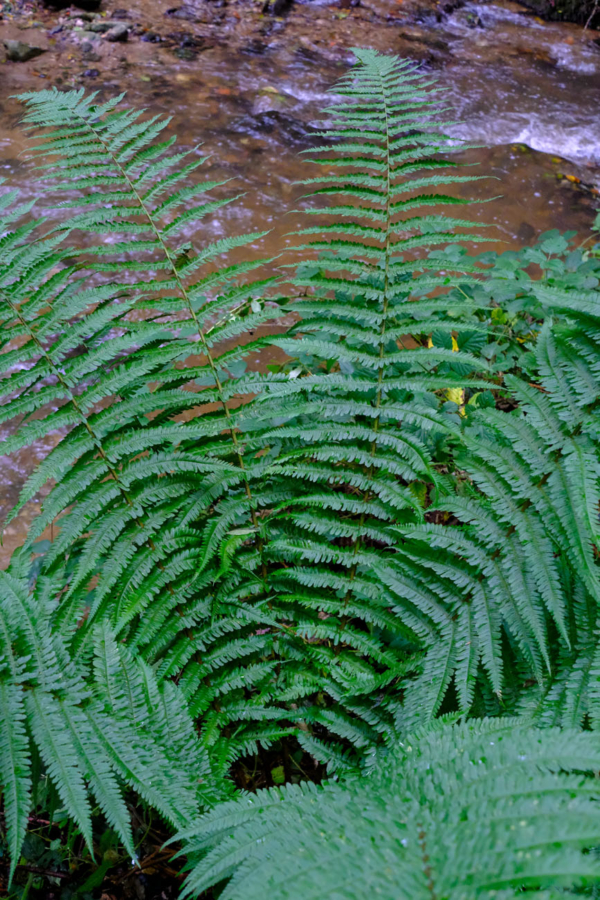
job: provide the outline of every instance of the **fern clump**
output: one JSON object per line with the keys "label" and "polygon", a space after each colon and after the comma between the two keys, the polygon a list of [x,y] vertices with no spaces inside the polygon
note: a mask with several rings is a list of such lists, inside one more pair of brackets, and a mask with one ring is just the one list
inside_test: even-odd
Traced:
{"label": "fern clump", "polygon": [[[502,255],[472,252],[485,238],[463,216],[462,188],[478,177],[453,157],[466,145],[450,137],[443,92],[414,65],[370,51],[356,51],[357,66],[333,88],[337,98],[313,155],[306,215],[292,256],[232,263],[225,254],[260,240],[254,233],[195,247],[188,230],[230,202],[221,183],[196,181],[199,149],[179,154],[161,135],[169,121],[76,92],[44,91],[23,96],[40,186],[59,212],[35,221],[13,192],[3,195],[0,215],[1,420],[13,426],[5,454],[52,437],[56,445],[26,482],[12,518],[34,497],[42,500],[26,542],[0,579],[0,777],[12,874],[35,802],[60,803],[92,848],[92,811],[99,808],[131,856],[135,851],[126,799],[132,791],[181,833],[196,863],[186,889],[191,894],[232,876],[222,896],[287,895],[284,874],[298,891],[363,895],[367,886],[385,896],[551,896],[597,878],[595,794],[583,772],[597,768],[592,738],[574,729],[598,727],[598,406],[600,381],[597,253],[568,250],[568,238],[547,234],[539,247]],[[288,781],[308,753],[312,764],[351,779],[343,785],[291,787],[203,812],[235,791],[230,776],[245,756]],[[266,374],[246,371],[247,356],[274,348],[286,358]],[[520,722],[436,727],[439,715],[483,720],[508,713]],[[50,525],[53,537],[30,571],[31,554]],[[523,721],[572,731],[525,732]],[[268,753],[281,754],[283,765],[270,768]]]}
{"label": "fern clump", "polygon": [[[334,732],[342,743],[319,751],[331,765],[385,737],[392,727],[402,678],[415,664],[440,625],[414,596],[408,596],[387,563],[395,553],[389,525],[423,521],[424,498],[443,489],[433,461],[436,448],[458,428],[457,416],[443,406],[449,394],[488,386],[491,366],[467,348],[475,335],[485,335],[473,299],[431,298],[432,291],[453,281],[476,282],[476,267],[461,260],[454,277],[419,251],[445,246],[468,221],[423,213],[427,208],[465,204],[439,188],[473,179],[435,155],[457,147],[438,127],[443,102],[427,79],[407,64],[362,51],[358,68],[335,89],[343,97],[330,138],[337,142],[322,160],[335,173],[317,177],[316,197],[339,195],[339,202],[325,211],[337,221],[303,229],[311,251],[328,251],[316,271],[299,270],[293,288],[309,295],[295,304],[279,304],[300,318],[288,337],[270,339],[306,362],[302,377],[235,375],[237,364],[265,341],[218,353],[224,342],[273,318],[278,308],[256,300],[266,283],[230,287],[217,304],[206,303],[206,292],[247,272],[249,263],[196,277],[202,266],[239,241],[222,242],[183,259],[169,241],[184,225],[224,203],[212,201],[170,217],[208,186],[178,187],[199,160],[165,176],[181,159],[167,155],[171,142],[150,143],[166,123],[118,110],[118,100],[97,108],[93,97],[47,92],[25,96],[30,126],[49,128],[37,149],[54,192],[83,187],[87,197],[66,201],[76,212],[63,228],[70,242],[77,229],[90,241],[65,292],[78,298],[77,310],[67,303],[60,322],[77,315],[77,348],[85,333],[85,348],[68,372],[77,392],[56,412],[33,425],[37,437],[63,416],[70,431],[25,488],[23,503],[51,476],[58,482],[31,531],[31,541],[62,512],[61,529],[44,562],[44,571],[56,572],[71,560],[57,620],[68,625],[90,606],[74,641],[83,650],[96,622],[103,619],[165,677],[177,677],[193,715],[202,717],[204,740],[224,762],[291,732],[315,753],[320,745],[312,730]],[[82,265],[110,281],[88,298],[75,278]],[[194,408],[191,381],[201,384],[205,414],[187,418]],[[195,342],[201,343],[204,365],[189,367],[183,362]],[[232,399],[251,391],[256,400],[233,409]],[[53,322],[64,301],[61,287],[52,299]],[[48,309],[37,304],[31,310],[40,329]],[[313,369],[326,353],[333,364],[325,374]],[[222,309],[223,324],[214,327],[215,305]],[[90,377],[90,361],[108,368]],[[29,391],[41,409],[32,373]],[[15,441],[35,435],[22,426]],[[256,310],[240,318],[240,303]],[[237,740],[221,737],[234,726]],[[27,288],[12,278],[12,292]],[[408,332],[415,347],[402,344]]]}

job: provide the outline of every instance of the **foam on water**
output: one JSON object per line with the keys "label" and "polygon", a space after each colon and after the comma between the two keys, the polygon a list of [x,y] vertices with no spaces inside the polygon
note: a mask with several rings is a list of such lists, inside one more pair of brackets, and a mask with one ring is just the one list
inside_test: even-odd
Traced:
{"label": "foam on water", "polygon": [[544,23],[512,4],[507,7],[494,4],[468,3],[439,25],[449,39],[454,60],[444,73],[452,94],[452,104],[459,110],[462,123],[460,134],[468,139],[491,145],[522,143],[538,151],[593,166],[600,165],[600,50],[575,26]]}

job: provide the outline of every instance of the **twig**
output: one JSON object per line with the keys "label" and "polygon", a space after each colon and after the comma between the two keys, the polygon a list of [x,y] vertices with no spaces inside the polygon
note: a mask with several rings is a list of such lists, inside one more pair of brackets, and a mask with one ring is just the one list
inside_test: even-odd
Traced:
{"label": "twig", "polygon": [[598,10],[600,0],[595,0],[594,5],[591,12],[589,17],[587,20],[583,30],[587,30],[591,23],[594,17]]}
{"label": "twig", "polygon": [[17,868],[35,874],[37,874],[60,879],[70,878],[69,873],[60,872],[46,869],[25,864],[21,864]]}
{"label": "twig", "polygon": [[46,819],[43,819],[33,815],[29,815],[29,822],[34,823],[40,825],[51,826],[49,825],[55,824]]}

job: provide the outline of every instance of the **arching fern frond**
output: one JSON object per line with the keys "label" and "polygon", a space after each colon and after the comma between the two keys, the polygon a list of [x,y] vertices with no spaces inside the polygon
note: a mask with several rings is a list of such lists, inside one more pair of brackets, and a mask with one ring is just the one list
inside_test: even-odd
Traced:
{"label": "arching fern frond", "polygon": [[[457,408],[444,408],[448,390],[486,387],[494,374],[480,354],[460,349],[476,334],[487,340],[477,316],[477,304],[464,295],[432,297],[433,288],[477,280],[476,268],[463,260],[440,275],[440,261],[418,254],[424,248],[446,246],[456,229],[470,227],[467,221],[423,214],[427,207],[454,203],[450,195],[436,193],[438,188],[472,178],[454,174],[452,164],[437,155],[459,148],[439,127],[441,99],[429,80],[409,64],[368,51],[356,51],[358,65],[333,90],[339,101],[330,111],[335,119],[318,154],[327,174],[308,181],[317,200],[333,198],[334,205],[308,208],[325,222],[299,232],[315,239],[299,248],[321,254],[315,263],[304,263],[290,279],[301,298],[292,306],[299,322],[274,342],[293,358],[282,374],[264,381],[255,403],[245,411],[244,426],[256,451],[272,450],[273,459],[262,474],[275,501],[265,519],[266,594],[269,614],[282,621],[276,647],[287,659],[279,678],[296,678],[295,658],[318,660],[330,683],[318,680],[331,708],[327,728],[359,750],[384,737],[399,695],[393,689],[418,656],[424,641],[452,624],[445,608],[396,591],[397,583],[385,575],[395,552],[389,524],[422,521],[424,496],[441,488],[432,453],[458,428]],[[375,691],[380,718],[375,730],[367,719],[372,700],[363,708],[354,700],[370,690]],[[325,722],[322,714],[305,709],[305,721]],[[258,415],[273,426],[260,430]],[[389,644],[390,635],[401,633],[402,639]],[[296,647],[301,635],[311,646]],[[351,708],[356,733],[346,718]],[[467,231],[466,240],[485,240]],[[333,759],[324,747],[322,759]]]}
{"label": "arching fern frond", "polygon": [[582,774],[598,768],[598,752],[593,735],[555,730],[541,732],[500,720],[486,725],[446,726],[427,734],[409,737],[382,761],[372,775],[340,784],[303,784],[265,790],[222,805],[202,818],[193,832],[186,833],[186,851],[197,858],[184,888],[184,897],[197,896],[211,887],[224,886],[219,896],[225,900],[299,897],[362,898],[371,893],[385,900],[429,900],[433,897],[472,900],[493,896],[497,898],[579,896],[578,888],[600,884],[600,866],[596,854],[585,852],[599,842],[600,828],[595,780]]}
{"label": "arching fern frond", "polygon": [[[503,709],[526,709],[547,724],[582,725],[588,715],[597,722],[596,675],[597,606],[600,596],[598,561],[600,492],[600,455],[595,411],[600,395],[600,371],[598,367],[598,291],[578,292],[536,285],[532,291],[550,310],[530,356],[531,383],[511,375],[504,378],[515,408],[510,414],[493,409],[474,411],[456,448],[455,459],[460,474],[455,494],[435,504],[438,513],[454,521],[398,529],[406,538],[396,567],[404,573],[408,559],[416,576],[416,586],[436,598],[446,591],[451,615],[473,622],[469,630],[449,632],[443,656],[454,659],[456,688],[461,709],[469,710],[478,684],[477,659],[485,669],[487,685],[496,694]],[[403,722],[422,721],[423,715],[436,716],[451,682],[452,669],[442,674],[436,653],[428,659],[421,676],[408,691]],[[507,652],[512,665],[523,666],[538,684],[527,692],[510,690],[504,698],[502,670]],[[467,654],[474,666],[458,668],[455,661]]]}
{"label": "arching fern frond", "polygon": [[0,572],[0,790],[3,800],[12,875],[18,862],[32,806],[33,784],[32,754],[35,750],[67,811],[92,851],[91,802],[92,797],[132,857],[136,855],[123,788],[130,787],[177,828],[194,818],[204,791],[205,803],[215,788],[180,692],[171,684],[157,682],[153,672],[117,643],[106,625],[96,632],[93,670],[72,661],[67,645],[53,626],[53,602],[31,596],[15,561],[14,572]]}
{"label": "arching fern frond", "polygon": [[[230,473],[230,485],[237,479],[253,518],[255,513],[230,400],[250,392],[232,375],[245,355],[261,348],[263,338],[232,352],[229,342],[277,317],[277,306],[261,301],[273,278],[244,284],[244,277],[262,264],[260,260],[222,266],[224,253],[262,237],[257,234],[219,240],[190,253],[182,251],[179,234],[232,200],[203,200],[205,192],[220,185],[214,182],[188,185],[189,177],[204,160],[197,153],[169,154],[173,140],[154,142],[169,120],[142,119],[139,112],[118,108],[122,97],[99,106],[92,95],[52,90],[23,96],[30,128],[46,130],[34,153],[50,191],[62,197],[80,188],[86,194],[59,204],[70,213],[45,240],[29,246],[27,227],[9,234],[1,247],[0,312],[3,322],[4,399],[19,391],[19,400],[5,403],[3,416],[22,420],[6,444],[6,453],[55,433],[63,438],[28,480],[13,515],[51,479],[56,482],[29,534],[30,544],[65,510],[60,539],[49,552],[44,565],[59,565],[83,535],[92,531],[92,539],[73,573],[62,616],[69,622],[83,604],[89,581],[104,560],[113,577],[103,589],[106,597],[121,574],[132,540],[147,546],[156,566],[163,566],[162,534],[187,514],[180,507],[210,475]],[[62,236],[85,246],[77,252],[58,240]],[[208,411],[199,430],[194,421],[203,405]],[[173,470],[173,447],[179,449],[179,465]],[[189,356],[199,351],[198,363],[190,365]]]}

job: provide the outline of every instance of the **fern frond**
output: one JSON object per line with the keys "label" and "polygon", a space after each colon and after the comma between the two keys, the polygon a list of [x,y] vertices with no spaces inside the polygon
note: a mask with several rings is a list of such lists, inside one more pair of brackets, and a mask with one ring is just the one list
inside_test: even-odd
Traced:
{"label": "fern frond", "polygon": [[[34,273],[8,259],[0,294],[3,316],[9,328],[8,339],[26,341],[15,358],[39,358],[25,379],[18,371],[4,380],[5,397],[16,387],[27,389],[13,415],[45,412],[31,424],[22,423],[9,445],[9,452],[63,427],[69,432],[28,483],[12,516],[51,478],[59,482],[58,497],[52,491],[46,505],[48,522],[70,505],[71,538],[78,541],[89,523],[85,517],[74,530],[82,494],[109,476],[118,492],[118,501],[141,528],[145,512],[122,477],[123,453],[115,454],[111,447],[127,438],[132,456],[148,450],[144,433],[152,416],[160,409],[167,443],[175,415],[192,414],[197,403],[191,391],[172,391],[173,375],[180,369],[180,384],[193,384],[194,372],[187,379],[180,363],[188,355],[191,335],[205,351],[204,374],[208,373],[221,411],[212,418],[223,420],[227,444],[234,449],[239,469],[244,470],[223,386],[233,361],[215,345],[240,333],[241,311],[250,309],[273,279],[242,287],[234,281],[262,263],[227,266],[218,274],[205,270],[226,252],[260,238],[258,234],[217,241],[186,257],[172,241],[177,232],[231,201],[226,199],[185,208],[202,192],[220,186],[214,182],[172,189],[204,161],[196,156],[182,169],[180,154],[168,155],[172,140],[157,144],[151,143],[168,123],[157,118],[144,121],[136,111],[118,110],[113,102],[99,108],[93,95],[46,91],[21,97],[27,106],[26,124],[47,131],[32,154],[38,159],[52,159],[40,167],[52,193],[84,188],[87,196],[68,202],[69,209],[81,208],[45,242],[46,254]],[[61,232],[70,240],[76,231],[88,235],[93,244],[82,254],[57,245]],[[105,273],[116,280],[88,289],[76,274],[84,269]],[[278,314],[271,305],[252,317],[251,328]],[[71,474],[72,492],[67,496],[60,481]],[[220,294],[219,303],[211,303],[207,291]],[[63,261],[72,264],[56,275],[55,270]],[[102,515],[102,506],[90,511],[96,519]],[[48,412],[49,402],[59,407]],[[11,353],[2,358],[10,365]],[[67,171],[71,181],[61,181]],[[110,207],[105,204],[109,187]]]}
{"label": "fern frond", "polygon": [[[92,851],[90,794],[94,799],[130,854],[135,857],[130,817],[123,795],[123,782],[128,783],[177,828],[194,819],[202,793],[194,780],[208,771],[189,718],[173,685],[159,688],[152,673],[119,647],[105,626],[102,641],[97,643],[96,674],[115,670],[117,689],[110,690],[102,677],[91,678],[85,666],[75,664],[52,621],[53,605],[31,596],[18,573],[0,572],[0,787],[3,797],[11,862],[11,879],[18,862],[32,804],[33,773],[30,760],[33,745],[66,808]],[[166,698],[171,708],[168,718],[159,714]],[[118,686],[126,679],[128,693]]]}
{"label": "fern frond", "polygon": [[194,830],[185,834],[186,852],[197,858],[184,889],[184,897],[195,896],[225,881],[221,896],[227,900],[265,896],[280,898],[299,896],[364,897],[367,891],[383,897],[419,898],[442,897],[481,898],[489,895],[547,897],[560,895],[577,897],[579,887],[600,884],[600,868],[594,854],[585,851],[597,843],[600,826],[594,780],[576,773],[597,768],[594,737],[572,731],[538,732],[501,720],[492,724],[444,727],[408,738],[382,761],[373,775],[341,784],[305,784],[269,789],[228,802],[204,816]]}

